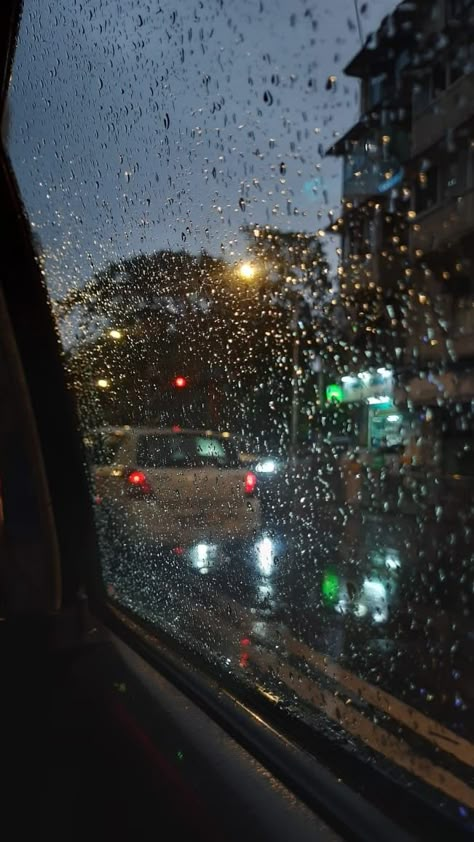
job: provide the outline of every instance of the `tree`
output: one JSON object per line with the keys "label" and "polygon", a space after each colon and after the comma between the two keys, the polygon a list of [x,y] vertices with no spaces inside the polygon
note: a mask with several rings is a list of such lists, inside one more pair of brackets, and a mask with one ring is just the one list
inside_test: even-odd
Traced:
{"label": "tree", "polygon": [[244,229],[248,243],[248,251],[254,260],[261,278],[260,293],[266,324],[265,337],[267,346],[265,356],[271,360],[266,377],[266,391],[268,399],[278,403],[277,415],[288,428],[290,405],[294,399],[293,379],[296,360],[298,364],[299,426],[301,432],[304,426],[311,427],[311,421],[324,399],[323,370],[334,363],[337,324],[334,293],[330,275],[330,268],[323,244],[318,236],[300,232],[285,232],[269,226],[258,227]]}
{"label": "tree", "polygon": [[[57,306],[57,316],[61,325],[75,325],[75,340],[67,356],[72,379],[85,414],[114,423],[160,422],[172,420],[177,415],[188,424],[235,425],[241,419],[251,415],[255,384],[264,361],[259,353],[258,322],[254,296],[239,286],[234,268],[222,260],[204,253],[196,257],[184,252],[161,251],[150,255],[141,254],[109,266],[90,280],[84,287],[71,291]],[[177,391],[171,384],[176,374],[186,374],[189,387]]]}

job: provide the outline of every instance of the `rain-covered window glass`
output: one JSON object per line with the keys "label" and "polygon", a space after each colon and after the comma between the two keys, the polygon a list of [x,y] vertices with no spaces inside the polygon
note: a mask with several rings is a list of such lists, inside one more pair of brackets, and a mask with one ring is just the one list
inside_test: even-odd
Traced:
{"label": "rain-covered window glass", "polygon": [[[421,212],[427,210],[436,204],[438,200],[439,174],[439,167],[435,164],[430,164],[427,169],[423,169],[419,171],[416,187],[416,211]],[[457,158],[453,162],[446,160],[445,181],[445,189],[448,188],[450,178],[455,180],[455,173],[457,166]]]}
{"label": "rain-covered window glass", "polygon": [[116,433],[100,431],[88,433],[84,438],[85,451],[88,459],[92,465],[108,465],[113,464],[116,459],[118,451],[123,439],[123,435],[119,432]]}
{"label": "rain-covered window glass", "polygon": [[414,114],[421,112],[424,108],[428,106],[431,100],[432,78],[431,71],[424,69],[420,75],[415,80],[413,90],[413,110]]}
{"label": "rain-covered window glass", "polygon": [[[472,829],[474,569],[474,99],[472,2],[361,0],[162,1],[25,0],[2,131],[56,318],[68,381],[77,403],[107,593],[200,662],[203,669],[264,699],[309,733],[315,731],[422,802]],[[397,819],[410,824],[410,810]],[[364,788],[363,773],[352,784]]]}
{"label": "rain-covered window glass", "polygon": [[230,443],[220,440],[215,437],[204,437],[187,434],[179,435],[154,435],[146,434],[140,436],[137,443],[136,458],[139,465],[146,467],[174,467],[184,466],[201,467],[207,464],[213,464],[222,466],[237,462],[236,454]]}

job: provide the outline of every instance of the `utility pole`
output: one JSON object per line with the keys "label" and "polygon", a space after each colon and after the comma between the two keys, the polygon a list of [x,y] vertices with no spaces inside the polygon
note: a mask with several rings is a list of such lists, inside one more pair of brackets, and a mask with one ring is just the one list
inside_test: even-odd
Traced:
{"label": "utility pole", "polygon": [[354,4],[357,24],[360,43],[362,47],[363,45],[363,35],[361,22],[359,9],[358,6],[358,0],[354,0]]}
{"label": "utility pole", "polygon": [[324,374],[322,360],[320,355],[318,355],[315,360],[314,371],[317,372],[317,395],[320,411],[323,409],[325,400],[324,385]]}
{"label": "utility pole", "polygon": [[299,339],[299,318],[299,301],[296,297],[294,304],[291,326],[292,338],[292,357],[291,380],[291,410],[290,433],[290,461],[294,466],[296,459],[298,440],[299,414],[299,370],[300,366]]}

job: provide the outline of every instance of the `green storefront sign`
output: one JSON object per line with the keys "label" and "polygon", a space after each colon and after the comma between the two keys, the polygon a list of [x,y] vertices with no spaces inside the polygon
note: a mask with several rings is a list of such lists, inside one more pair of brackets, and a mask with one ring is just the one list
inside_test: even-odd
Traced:
{"label": "green storefront sign", "polygon": [[337,402],[338,403],[343,401],[343,391],[342,387],[338,384],[329,384],[326,388],[326,401],[330,403],[333,402]]}

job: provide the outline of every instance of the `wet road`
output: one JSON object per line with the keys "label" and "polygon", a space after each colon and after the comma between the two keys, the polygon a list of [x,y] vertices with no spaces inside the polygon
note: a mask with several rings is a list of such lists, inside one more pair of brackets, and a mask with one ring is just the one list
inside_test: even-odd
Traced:
{"label": "wet road", "polygon": [[453,800],[474,808],[474,790],[469,786],[474,762],[474,728],[472,710],[474,700],[472,590],[467,576],[471,564],[472,546],[470,530],[460,530],[457,523],[350,509],[346,506],[322,505],[315,512],[296,507],[284,517],[268,518],[261,533],[253,543],[232,548],[203,543],[159,552],[141,548],[108,575],[116,597],[226,671],[232,671],[282,705],[294,706],[295,699],[304,706],[304,716],[319,726],[340,728],[368,750],[392,762]]}

